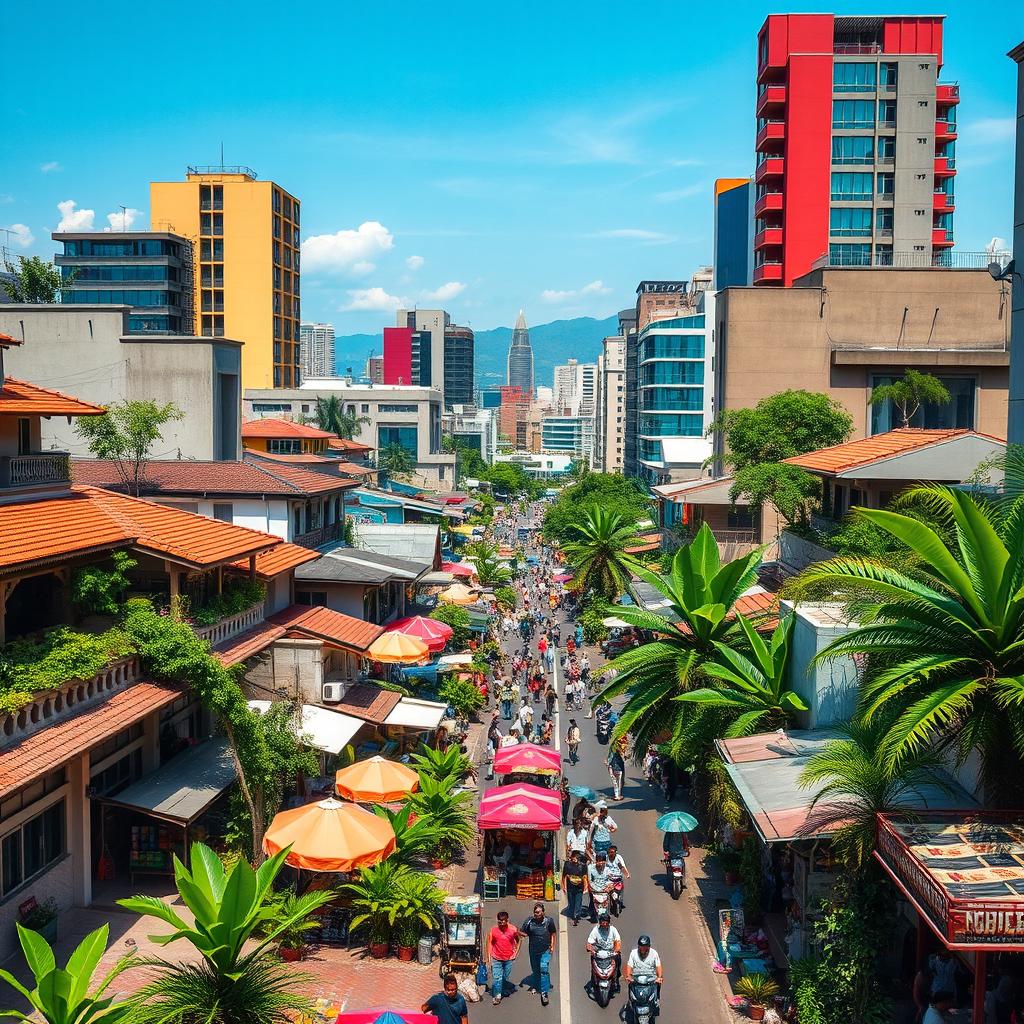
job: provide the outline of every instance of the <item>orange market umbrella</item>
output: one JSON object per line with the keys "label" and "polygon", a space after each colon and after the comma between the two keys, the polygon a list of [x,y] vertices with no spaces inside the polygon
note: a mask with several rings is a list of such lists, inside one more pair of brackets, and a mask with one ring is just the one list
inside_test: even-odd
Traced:
{"label": "orange market umbrella", "polygon": [[278,813],[265,834],[262,847],[266,853],[272,855],[290,846],[286,861],[294,867],[313,871],[334,872],[348,872],[359,868],[372,866],[387,858],[396,848],[396,836],[388,821],[357,805],[329,799]]}
{"label": "orange market umbrella", "polygon": [[479,598],[479,593],[470,589],[462,584],[454,584],[438,594],[439,600],[454,604],[463,605],[476,603]]}
{"label": "orange market umbrella", "polygon": [[353,801],[372,803],[387,803],[401,800],[418,788],[419,778],[416,770],[377,755],[366,760],[357,762],[338,771],[336,775],[336,789],[339,795]]}
{"label": "orange market umbrella", "polygon": [[376,662],[403,664],[415,664],[424,660],[428,654],[428,646],[422,639],[402,633],[388,632],[378,637],[368,649],[366,657]]}

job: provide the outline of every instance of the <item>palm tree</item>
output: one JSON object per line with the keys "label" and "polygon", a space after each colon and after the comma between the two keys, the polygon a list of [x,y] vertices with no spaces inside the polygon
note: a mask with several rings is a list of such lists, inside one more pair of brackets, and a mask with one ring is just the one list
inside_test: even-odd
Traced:
{"label": "palm tree", "polygon": [[917,748],[895,766],[886,758],[887,723],[880,719],[873,721],[855,720],[841,728],[843,738],[832,740],[810,758],[798,781],[806,788],[817,787],[808,818],[800,833],[808,836],[830,831],[833,844],[850,867],[858,869],[866,864],[874,848],[877,813],[898,811],[906,813],[920,804],[928,789],[938,789],[951,794],[956,791],[943,778],[941,753],[930,747]]}
{"label": "palm tree", "polygon": [[324,397],[318,396],[316,400],[315,415],[315,421],[320,429],[331,432],[344,439],[352,440],[363,424],[369,424],[372,420],[366,416],[359,416],[355,412],[354,406],[350,406],[350,411],[346,411],[343,403],[337,394]]}
{"label": "palm tree", "polygon": [[415,459],[404,446],[397,443],[393,443],[386,446],[379,451],[377,461],[377,468],[383,478],[401,479],[410,477],[415,469],[416,464]]}
{"label": "palm tree", "polygon": [[703,664],[703,674],[717,681],[717,685],[688,691],[676,697],[677,701],[691,703],[707,710],[713,710],[719,720],[719,736],[730,738],[768,731],[790,724],[794,712],[808,710],[808,706],[799,695],[788,687],[787,679],[791,637],[795,616],[790,615],[776,626],[770,642],[766,643],[745,617],[739,615],[738,622],[744,634],[750,651],[750,657],[730,645],[716,642],[716,660]]}
{"label": "palm tree", "polygon": [[869,721],[883,713],[892,720],[883,743],[884,762],[890,769],[928,745],[954,745],[961,764],[975,748],[981,757],[982,777],[989,799],[1000,806],[1019,805],[1024,736],[1024,497],[999,505],[983,505],[963,491],[932,487],[916,489],[910,497],[936,521],[935,526],[892,511],[857,509],[856,514],[905,544],[915,558],[915,577],[871,558],[842,556],[809,567],[800,577],[801,585],[856,599],[859,627],[830,643],[817,657],[869,656],[868,670],[862,692],[862,715]]}
{"label": "palm tree", "polygon": [[692,542],[676,551],[669,573],[661,576],[637,564],[632,571],[658,590],[667,601],[667,618],[636,607],[615,606],[612,612],[630,625],[656,634],[658,638],[615,658],[609,667],[617,672],[614,679],[599,696],[607,699],[627,692],[629,696],[615,728],[618,736],[630,730],[634,738],[634,749],[642,751],[658,736],[668,732],[671,752],[678,757],[690,738],[688,731],[700,709],[690,714],[673,698],[693,688],[704,665],[718,656],[718,645],[741,644],[745,636],[732,610],[736,600],[756,581],[761,555],[760,549],[722,565],[715,537],[705,522]]}
{"label": "palm tree", "polygon": [[574,538],[565,543],[562,549],[574,573],[574,587],[582,592],[591,591],[601,599],[616,600],[627,589],[631,572],[637,563],[625,550],[636,537],[636,526],[619,512],[598,507],[593,507],[586,510],[582,521],[574,527]]}
{"label": "palm tree", "polygon": [[476,573],[481,584],[505,583],[512,578],[512,572],[498,555],[497,545],[485,542],[473,544],[471,553],[476,565]]}
{"label": "palm tree", "polygon": [[449,856],[469,845],[476,835],[471,808],[472,796],[467,792],[454,793],[456,779],[450,778],[440,782],[421,771],[419,789],[408,798],[407,804],[418,819],[423,818],[436,828],[440,837],[435,849],[444,857]]}
{"label": "palm tree", "polygon": [[227,872],[217,855],[202,843],[191,846],[190,869],[174,857],[175,880],[180,899],[195,920],[191,924],[180,916],[174,906],[153,896],[138,896],[117,901],[121,906],[140,915],[154,917],[171,926],[173,932],[148,937],[156,944],[165,945],[184,939],[201,955],[198,963],[149,959],[144,964],[156,970],[156,977],[137,993],[131,1020],[145,1024],[173,1021],[177,1024],[240,1024],[243,1020],[261,1024],[282,1024],[297,1012],[308,1009],[309,1001],[295,993],[297,975],[269,952],[277,938],[335,897],[333,892],[309,893],[297,898],[284,914],[271,895],[272,885],[285,860],[287,849],[265,860],[256,871],[242,858]]}

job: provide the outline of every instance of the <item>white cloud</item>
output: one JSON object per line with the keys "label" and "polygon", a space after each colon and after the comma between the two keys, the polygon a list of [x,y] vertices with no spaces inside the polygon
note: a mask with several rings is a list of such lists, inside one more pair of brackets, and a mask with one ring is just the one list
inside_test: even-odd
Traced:
{"label": "white cloud", "polygon": [[76,209],[77,205],[76,201],[69,199],[58,203],[57,206],[62,216],[57,229],[62,232],[85,231],[92,230],[95,216],[95,211],[91,209]]}
{"label": "white cloud", "polygon": [[410,255],[405,261],[407,268],[413,271],[421,269],[425,262],[424,256],[416,255]]}
{"label": "white cloud", "polygon": [[340,311],[360,311],[393,312],[404,305],[406,301],[404,298],[388,294],[384,288],[377,286],[368,288],[348,290],[349,304],[340,307]]}
{"label": "white cloud", "polygon": [[1016,129],[1016,120],[1013,116],[1003,118],[984,118],[969,122],[960,126],[960,134],[967,138],[971,144],[997,144],[1011,141],[1015,137]]}
{"label": "white cloud", "polygon": [[22,248],[28,248],[36,240],[28,226],[20,223],[13,223],[6,230],[10,232],[9,236],[12,242]]}
{"label": "white cloud", "polygon": [[45,174],[62,170],[62,169],[58,161],[49,161],[40,165],[40,171]]}
{"label": "white cloud", "polygon": [[342,229],[333,234],[310,236],[302,242],[303,269],[308,272],[320,271],[365,274],[375,269],[373,258],[390,250],[395,242],[391,232],[378,221],[366,221],[356,229]]}
{"label": "white cloud", "polygon": [[644,229],[632,228],[621,228],[619,229],[612,229],[595,232],[591,237],[604,238],[633,239],[647,241],[664,241],[671,240],[672,236],[659,232]]}
{"label": "white cloud", "polygon": [[708,183],[701,181],[676,189],[656,193],[654,197],[658,202],[671,202],[702,195],[709,191]]}
{"label": "white cloud", "polygon": [[128,206],[124,211],[119,210],[106,215],[109,225],[104,231],[126,231],[130,230],[135,221],[142,215],[142,211]]}
{"label": "white cloud", "polygon": [[605,286],[601,280],[595,280],[578,289],[568,290],[556,290],[552,289],[544,290],[541,294],[542,301],[549,304],[560,304],[589,295],[607,294],[612,290]]}
{"label": "white cloud", "polygon": [[450,281],[431,291],[424,292],[423,297],[429,301],[447,301],[456,297],[464,291],[467,286],[465,283],[457,281]]}
{"label": "white cloud", "polygon": [[0,204],[6,204],[14,202],[14,196],[9,193],[0,193]]}

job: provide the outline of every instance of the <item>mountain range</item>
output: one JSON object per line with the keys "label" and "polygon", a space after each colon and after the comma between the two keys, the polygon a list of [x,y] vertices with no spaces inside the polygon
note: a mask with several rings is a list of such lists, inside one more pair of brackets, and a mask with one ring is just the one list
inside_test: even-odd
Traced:
{"label": "mountain range", "polygon": [[[559,320],[530,327],[530,339],[534,354],[535,383],[540,386],[552,386],[554,367],[574,358],[582,362],[595,362],[601,351],[603,338],[618,333],[617,316],[600,320],[590,317]],[[482,386],[505,383],[507,354],[512,334],[511,326],[475,331],[475,373],[477,385]],[[362,375],[368,355],[382,353],[383,335],[379,333],[339,336],[335,338],[335,363],[338,374],[345,375],[349,367],[356,376]]]}

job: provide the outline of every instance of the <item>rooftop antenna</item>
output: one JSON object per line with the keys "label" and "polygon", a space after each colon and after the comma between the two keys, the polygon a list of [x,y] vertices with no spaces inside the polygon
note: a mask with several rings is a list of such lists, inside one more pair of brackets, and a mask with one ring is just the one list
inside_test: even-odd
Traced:
{"label": "rooftop antenna", "polygon": [[224,145],[222,140],[220,146],[220,164],[223,169],[224,166]]}
{"label": "rooftop antenna", "polygon": [[122,225],[121,227],[122,231],[127,231],[128,227],[126,213],[127,209],[126,205],[118,204],[120,209],[122,210]]}

